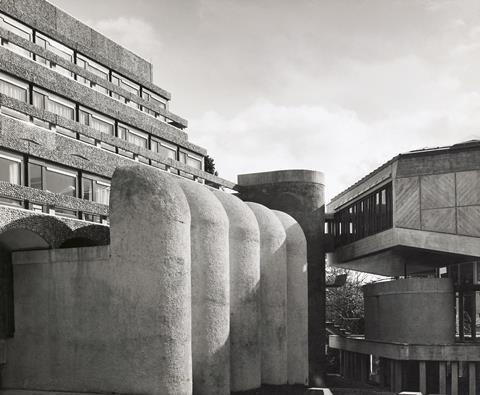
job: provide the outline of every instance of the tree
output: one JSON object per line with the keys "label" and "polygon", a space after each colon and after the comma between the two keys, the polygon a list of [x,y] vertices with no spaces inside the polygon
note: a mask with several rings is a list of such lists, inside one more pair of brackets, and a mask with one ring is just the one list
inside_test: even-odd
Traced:
{"label": "tree", "polygon": [[204,167],[205,171],[213,175],[218,176],[218,171],[216,171],[215,167],[215,163],[213,158],[208,155],[204,158]]}
{"label": "tree", "polygon": [[347,274],[347,279],[345,285],[337,288],[326,288],[326,319],[341,328],[351,333],[360,334],[364,332],[364,306],[362,286],[366,284],[369,280],[368,275],[364,273],[326,266],[327,282],[332,282],[336,275]]}

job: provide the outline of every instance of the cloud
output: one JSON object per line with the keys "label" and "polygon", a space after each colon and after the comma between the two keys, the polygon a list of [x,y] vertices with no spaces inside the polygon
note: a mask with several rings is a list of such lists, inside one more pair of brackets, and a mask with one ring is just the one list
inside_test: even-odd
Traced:
{"label": "cloud", "polygon": [[476,93],[462,97],[454,108],[447,110],[421,110],[407,114],[401,112],[370,121],[362,121],[357,113],[342,108],[328,109],[321,106],[287,106],[275,105],[267,100],[259,100],[247,108],[230,117],[225,117],[214,111],[204,113],[202,117],[191,122],[194,126],[193,140],[209,148],[210,155],[214,157],[220,175],[235,182],[237,174],[290,168],[319,170],[325,173],[327,181],[327,199],[331,198],[356,181],[399,153],[425,147],[448,145],[474,138],[479,138],[480,122],[480,97]]}

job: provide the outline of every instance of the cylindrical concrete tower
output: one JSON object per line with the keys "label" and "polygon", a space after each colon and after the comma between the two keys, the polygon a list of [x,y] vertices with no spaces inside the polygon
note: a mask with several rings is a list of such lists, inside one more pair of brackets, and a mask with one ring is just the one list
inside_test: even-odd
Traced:
{"label": "cylindrical concrete tower", "polygon": [[289,215],[280,211],[273,211],[285,228],[286,236],[287,264],[287,327],[288,349],[288,384],[308,384],[308,288],[307,265],[307,250],[306,239],[303,231],[298,222]]}
{"label": "cylindrical concrete tower", "polygon": [[192,337],[193,379],[194,393],[200,395],[225,395],[230,394],[230,345],[229,341],[230,321],[229,234],[229,223],[227,215],[221,203],[209,189],[202,185],[188,180],[178,180],[180,185],[184,192],[190,208],[191,218],[191,250],[192,272]]}
{"label": "cylindrical concrete tower", "polygon": [[101,382],[113,381],[106,386],[111,391],[122,393],[136,393],[186,395],[192,394],[191,347],[190,217],[190,210],[184,194],[172,176],[152,168],[139,165],[117,169],[113,175],[110,207],[112,264],[113,302],[105,320],[112,320],[112,332],[106,333],[108,358],[104,358],[100,349],[98,359],[104,361],[107,366],[99,366]]}
{"label": "cylindrical concrete tower", "polygon": [[325,262],[324,229],[325,200],[324,193],[325,186],[323,173],[317,171],[303,170],[283,170],[269,172],[238,175],[238,184],[241,199],[245,201],[251,201],[259,203],[273,209],[282,211],[292,216],[301,225],[307,240],[307,254],[309,266],[308,275],[308,290],[309,330],[308,334],[309,348],[309,385],[316,387],[325,387],[325,373],[326,369],[325,354]]}
{"label": "cylindrical concrete tower", "polygon": [[260,284],[261,300],[261,364],[262,384],[282,385],[287,383],[287,269],[286,234],[283,225],[273,212],[260,204],[248,202],[249,206],[255,215],[260,229],[260,256],[261,278]]}
{"label": "cylindrical concrete tower", "polygon": [[260,232],[256,217],[248,206],[235,196],[215,190],[212,191],[221,202],[228,216],[229,222],[230,297],[230,350],[232,357],[230,362],[231,380],[231,391],[244,391],[261,387],[260,317]]}

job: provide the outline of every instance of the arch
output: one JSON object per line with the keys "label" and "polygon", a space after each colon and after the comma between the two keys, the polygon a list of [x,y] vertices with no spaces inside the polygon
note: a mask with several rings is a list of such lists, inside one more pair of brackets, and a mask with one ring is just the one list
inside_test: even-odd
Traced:
{"label": "arch", "polygon": [[110,244],[110,229],[108,226],[95,224],[90,224],[88,225],[84,225],[72,231],[67,238],[65,238],[59,246],[59,248],[72,248],[107,245]]}

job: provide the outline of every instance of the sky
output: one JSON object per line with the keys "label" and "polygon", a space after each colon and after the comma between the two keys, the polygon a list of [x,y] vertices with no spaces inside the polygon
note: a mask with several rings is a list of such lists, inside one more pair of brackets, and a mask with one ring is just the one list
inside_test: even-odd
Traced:
{"label": "sky", "polygon": [[475,0],[132,0],[49,0],[55,5],[154,64],[154,83],[172,93],[171,111],[187,119],[190,141],[205,147],[214,159],[220,176],[235,182],[237,174],[282,169],[310,169],[325,172],[327,200],[399,153],[415,149],[448,145],[480,137],[480,2]]}

